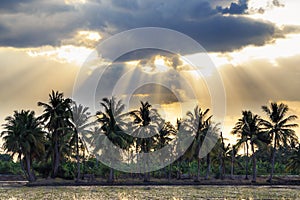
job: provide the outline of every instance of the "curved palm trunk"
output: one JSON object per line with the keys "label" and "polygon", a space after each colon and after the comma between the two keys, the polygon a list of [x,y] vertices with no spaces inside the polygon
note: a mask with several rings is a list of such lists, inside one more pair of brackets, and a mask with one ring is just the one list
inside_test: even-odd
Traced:
{"label": "curved palm trunk", "polygon": [[256,164],[256,156],[254,148],[254,144],[252,143],[251,142],[252,156],[252,163],[253,167],[252,172],[253,170],[252,175],[252,182],[256,182],[257,173]]}
{"label": "curved palm trunk", "polygon": [[246,141],[246,174],[245,179],[248,180],[249,179],[248,176],[248,165],[249,151],[248,153],[249,149],[248,141]]}
{"label": "curved palm trunk", "polygon": [[26,154],[24,158],[26,163],[26,170],[28,177],[28,181],[33,182],[31,181],[35,181],[35,177],[32,171],[31,170],[31,166],[30,155],[28,154]]}
{"label": "curved palm trunk", "polygon": [[211,163],[210,156],[210,153],[208,153],[206,158],[207,164],[206,174],[205,179],[208,180],[209,179],[210,169],[211,165],[210,167]]}
{"label": "curved palm trunk", "polygon": [[276,135],[275,133],[274,146],[272,150],[271,166],[271,170],[269,178],[267,181],[271,183],[272,183],[273,175],[274,174],[275,160],[276,147],[277,139]]}

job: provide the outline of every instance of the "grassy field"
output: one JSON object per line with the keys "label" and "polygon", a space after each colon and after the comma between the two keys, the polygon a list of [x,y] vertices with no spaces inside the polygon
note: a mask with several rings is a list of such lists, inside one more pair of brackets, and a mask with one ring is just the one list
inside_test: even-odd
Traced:
{"label": "grassy field", "polygon": [[80,199],[141,199],[145,200],[148,199],[300,199],[300,186],[276,186],[272,187],[268,186],[124,186],[78,186],[56,187],[51,187],[4,187],[0,188],[0,199]]}

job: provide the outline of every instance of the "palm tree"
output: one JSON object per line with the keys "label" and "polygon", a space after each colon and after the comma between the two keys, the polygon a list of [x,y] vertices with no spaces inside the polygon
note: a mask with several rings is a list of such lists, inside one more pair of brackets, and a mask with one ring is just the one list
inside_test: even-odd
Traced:
{"label": "palm tree", "polygon": [[225,162],[228,158],[228,156],[230,149],[230,145],[229,143],[226,147],[224,140],[227,140],[227,138],[224,138],[222,132],[220,132],[220,137],[216,145],[216,147],[218,151],[219,166],[219,170],[220,178],[223,179],[224,179],[225,171]]}
{"label": "palm tree", "polygon": [[[184,156],[185,155],[183,155],[179,157],[176,162],[177,162],[177,167],[176,165],[177,171],[177,176],[176,174],[177,179],[181,179],[181,166],[182,160]],[[184,120],[180,119],[177,118],[176,123],[176,132],[178,133],[180,131],[182,122]],[[177,153],[177,150],[176,151]]]}
{"label": "palm tree", "polygon": [[25,111],[23,110],[19,112],[15,111],[13,116],[10,116],[5,119],[7,123],[3,125],[5,130],[1,132],[1,137],[3,137],[4,143],[4,149],[9,152],[12,152],[13,155],[17,153],[22,168],[25,174],[26,178],[30,181],[35,181],[36,179],[32,167],[33,157],[39,157],[43,154],[44,150],[44,132],[41,127],[39,121],[35,117],[34,111]]}
{"label": "palm tree", "polygon": [[233,181],[234,177],[234,165],[236,161],[237,147],[234,145],[233,145],[229,153],[230,153],[231,159],[231,170],[230,177]]}
{"label": "palm tree", "polygon": [[[157,145],[157,149],[161,149],[162,148],[166,145],[170,143],[176,135],[177,131],[173,125],[169,122],[166,122],[162,128],[159,132],[159,133],[156,137]],[[170,181],[171,177],[171,172],[172,164],[169,165],[168,181]],[[169,155],[161,155],[163,156],[167,158],[168,158],[171,153],[172,155],[172,152],[163,152]],[[166,168],[167,167],[163,168],[166,169]]]}
{"label": "palm tree", "polygon": [[46,124],[45,126],[50,132],[49,138],[51,143],[49,151],[51,152],[52,156],[52,172],[51,177],[54,178],[57,176],[60,165],[63,150],[67,144],[67,142],[69,139],[70,135],[69,133],[73,130],[72,117],[71,104],[72,100],[68,98],[64,98],[63,93],[55,92],[52,90],[51,94],[49,94],[49,103],[38,102],[38,106],[44,107],[44,112],[39,118],[42,122]]}
{"label": "palm tree", "polygon": [[[139,152],[147,153],[150,152],[151,148],[153,148],[155,143],[155,138],[150,136],[153,136],[157,134],[159,134],[159,128],[163,121],[160,117],[156,109],[151,109],[151,105],[147,102],[145,102],[145,103],[141,101],[141,106],[139,110],[134,110],[129,113],[133,118],[133,125],[132,125],[134,137],[136,135],[135,142],[137,156]],[[150,174],[148,173],[144,173],[144,182],[146,182],[150,181]],[[144,163],[145,166],[148,163]]]}
{"label": "palm tree", "polygon": [[[81,105],[77,105],[74,101],[73,103],[72,108],[72,113],[74,128],[74,134],[73,134],[71,139],[70,144],[75,145],[76,151],[77,170],[77,174],[76,181],[79,181],[81,175],[80,170],[79,146],[79,142],[83,143],[83,140],[86,134],[91,134],[91,130],[87,129],[92,125],[92,122],[89,121],[90,117],[90,112],[88,112],[89,107],[84,107],[80,104]],[[81,135],[82,137],[79,136]]]}
{"label": "palm tree", "polygon": [[247,120],[247,111],[243,111],[242,113],[243,117],[239,119],[238,120],[238,121],[233,129],[231,133],[234,135],[236,135],[240,138],[237,141],[236,148],[237,146],[237,151],[243,144],[245,151],[246,149],[246,165],[245,163],[246,172],[245,179],[248,180],[248,167],[249,149],[249,142],[248,144],[249,139],[247,134],[249,133],[245,132],[244,126]]}
{"label": "palm tree", "polygon": [[[210,146],[214,144],[214,138],[217,138],[218,136],[218,132],[220,131],[219,126],[219,124],[215,124],[210,122],[207,125],[208,127],[204,133],[204,135],[208,140],[205,145],[206,145]],[[206,164],[207,166],[205,179],[208,180],[209,178],[210,173],[211,169],[211,151],[208,151],[207,155],[206,156]]]}
{"label": "palm tree", "polygon": [[[123,126],[121,118],[124,117],[122,113],[125,107],[121,100],[117,101],[113,96],[111,99],[105,98],[104,97],[100,103],[101,105],[104,109],[103,111],[99,111],[96,113],[97,121],[100,125],[100,133],[95,136],[99,138],[95,141],[100,145],[96,145],[95,151],[99,152],[99,148],[101,148],[105,151],[105,145],[104,143],[104,147],[100,140],[103,140],[103,135],[120,148],[123,149],[128,149],[132,143],[132,137],[128,135],[124,132],[120,126]],[[110,173],[108,178],[108,182],[111,183],[114,181],[114,170],[111,166],[110,169]],[[117,155],[109,155],[112,156],[119,156]]]}
{"label": "palm tree", "polygon": [[286,116],[288,111],[289,110],[288,105],[281,103],[279,104],[275,102],[272,102],[270,106],[271,107],[266,106],[262,106],[262,110],[265,112],[269,119],[270,120],[263,120],[264,125],[269,131],[271,138],[273,144],[272,145],[271,166],[271,170],[269,179],[267,181],[271,183],[272,181],[273,176],[274,172],[275,160],[276,149],[282,145],[296,141],[297,141],[297,136],[295,135],[295,131],[291,128],[294,128],[298,126],[298,124],[290,123],[292,121],[298,118],[296,117],[298,116],[294,115]]}
{"label": "palm tree", "polygon": [[294,148],[291,153],[288,157],[288,161],[287,168],[289,170],[293,170],[297,173],[299,174],[300,172],[300,144],[298,144],[298,147]]}
{"label": "palm tree", "polygon": [[204,112],[199,106],[195,106],[194,112],[187,111],[187,117],[186,124],[190,130],[191,131],[192,131],[195,136],[195,138],[192,144],[190,149],[193,156],[197,158],[197,174],[196,181],[199,181],[200,177],[200,164],[201,160],[200,155],[200,148],[205,138],[207,132],[209,128],[210,121],[212,117],[213,116],[207,116],[209,109],[206,109]]}
{"label": "palm tree", "polygon": [[264,130],[263,126],[263,122],[261,118],[257,115],[255,115],[250,111],[243,111],[242,114],[243,116],[239,121],[234,128],[234,132],[232,133],[237,133],[238,131],[241,136],[242,134],[242,139],[238,142],[237,147],[239,147],[241,141],[248,143],[249,140],[251,148],[252,154],[252,182],[256,182],[257,171],[256,166],[256,152],[255,147],[261,147],[266,144],[269,143],[268,133]]}

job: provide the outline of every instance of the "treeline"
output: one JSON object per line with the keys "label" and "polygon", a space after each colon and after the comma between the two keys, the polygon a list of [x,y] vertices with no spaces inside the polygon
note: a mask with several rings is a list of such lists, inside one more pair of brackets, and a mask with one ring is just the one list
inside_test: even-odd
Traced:
{"label": "treeline", "polygon": [[[267,181],[272,182],[273,174],[300,174],[300,145],[294,130],[298,125],[293,122],[298,116],[288,114],[288,105],[274,102],[267,106],[261,106],[266,118],[258,116],[250,111],[242,111],[242,115],[236,124],[231,133],[238,138],[235,144],[225,144],[226,139],[220,131],[217,123],[214,123],[208,109],[203,109],[197,105],[193,111],[189,111],[183,119],[178,119],[175,125],[165,121],[159,114],[148,102],[141,102],[140,109],[124,112],[125,105],[113,97],[101,99],[101,110],[95,113],[90,113],[88,108],[77,104],[69,98],[65,98],[63,93],[52,91],[49,95],[49,103],[37,102],[44,110],[42,115],[36,117],[34,111],[27,110],[15,111],[12,116],[7,117],[1,135],[3,142],[3,147],[9,154],[1,154],[0,159],[0,172],[16,174],[21,173],[30,181],[35,181],[37,176],[45,178],[50,177],[54,178],[58,177],[80,181],[87,174],[98,177],[107,178],[108,182],[113,182],[116,177],[127,178],[141,178],[145,182],[150,181],[150,177],[165,178],[171,181],[175,179],[192,178],[196,181],[200,181],[201,177],[208,179],[212,177],[223,179],[228,176],[233,179],[235,175],[243,175],[247,180],[251,173],[251,181],[256,182],[257,175],[270,175]],[[138,162],[138,153],[147,153],[155,151],[171,143],[178,136],[180,131],[193,136],[193,140],[186,149],[185,153],[179,157],[176,161],[162,169],[149,173],[128,173],[117,171],[104,165],[95,158],[95,152],[101,152],[112,158],[125,156],[124,164],[128,158],[133,162]],[[103,148],[105,139],[109,139],[114,145],[128,153],[128,155],[112,155]],[[202,147],[208,135],[216,138],[216,144],[203,158],[200,154]],[[94,149],[92,153],[86,146],[93,140]],[[152,137],[138,137],[142,134],[148,134]],[[174,157],[175,152],[170,150],[169,155]],[[17,162],[13,161],[12,157],[17,158]],[[241,156],[239,152],[245,152]],[[132,134],[127,134],[129,130]]]}

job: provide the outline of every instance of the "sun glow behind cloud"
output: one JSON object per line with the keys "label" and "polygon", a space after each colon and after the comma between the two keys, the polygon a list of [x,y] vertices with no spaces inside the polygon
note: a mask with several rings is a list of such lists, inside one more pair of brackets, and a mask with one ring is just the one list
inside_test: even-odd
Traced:
{"label": "sun glow behind cloud", "polygon": [[75,66],[80,66],[85,62],[88,57],[93,51],[94,50],[83,46],[80,47],[71,45],[64,45],[66,46],[54,47],[50,46],[46,46],[35,48],[31,48],[27,50],[28,55],[32,57],[44,56],[45,57],[51,60],[54,60],[61,63],[69,63],[77,65]]}
{"label": "sun glow behind cloud", "polygon": [[286,58],[291,57],[296,55],[300,55],[300,50],[299,46],[300,42],[300,34],[290,34],[285,37],[287,38],[278,39],[273,43],[262,46],[256,47],[258,46],[248,46],[240,50],[235,51],[226,53],[209,53],[209,55],[212,60],[217,67],[222,67],[220,66],[231,64],[229,65],[237,66],[241,65],[246,62],[250,60],[254,60],[265,59],[269,61],[276,68],[278,65],[276,60],[279,58]]}

